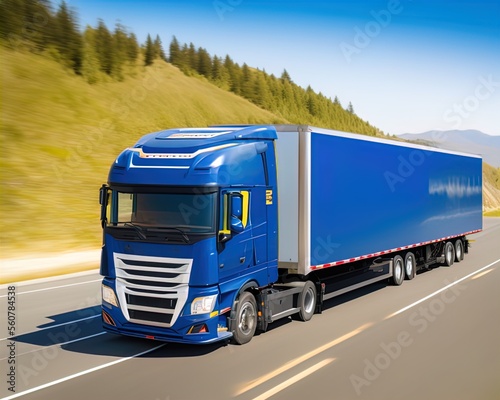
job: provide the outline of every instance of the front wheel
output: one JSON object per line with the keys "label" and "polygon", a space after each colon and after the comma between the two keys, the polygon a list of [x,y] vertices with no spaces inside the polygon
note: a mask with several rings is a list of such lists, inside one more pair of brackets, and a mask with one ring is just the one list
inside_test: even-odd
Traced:
{"label": "front wheel", "polygon": [[233,341],[237,344],[241,345],[247,343],[251,340],[255,333],[257,325],[257,309],[255,297],[250,292],[243,292],[240,296],[236,308],[236,312],[235,325],[233,333]]}

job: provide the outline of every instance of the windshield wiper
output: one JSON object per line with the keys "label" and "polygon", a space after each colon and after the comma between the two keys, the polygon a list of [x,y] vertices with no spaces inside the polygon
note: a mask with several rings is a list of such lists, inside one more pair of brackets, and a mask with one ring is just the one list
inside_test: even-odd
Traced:
{"label": "windshield wiper", "polygon": [[187,234],[181,229],[176,227],[170,226],[155,226],[149,229],[150,231],[161,230],[173,230],[179,232],[182,236],[182,237],[185,242],[186,243],[190,243],[190,240]]}
{"label": "windshield wiper", "polygon": [[132,227],[135,230],[138,235],[140,239],[145,240],[147,239],[147,236],[141,231],[145,230],[145,228],[138,226],[131,222],[126,222],[125,221],[124,226]]}

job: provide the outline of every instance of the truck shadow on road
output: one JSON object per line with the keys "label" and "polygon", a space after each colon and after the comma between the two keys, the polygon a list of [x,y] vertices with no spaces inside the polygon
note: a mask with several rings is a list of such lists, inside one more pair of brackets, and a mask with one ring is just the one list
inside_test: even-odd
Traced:
{"label": "truck shadow on road", "polygon": [[[57,349],[70,352],[94,355],[120,357],[127,357],[158,346],[165,342],[115,335],[103,331],[99,305],[45,317],[51,322],[39,325],[36,331],[18,335],[13,339],[17,342],[36,346],[36,348],[19,349],[19,353],[28,352],[53,352]],[[168,343],[160,349],[142,356],[155,358],[160,357],[168,358],[185,357],[195,357],[208,354],[228,345],[227,340],[218,343],[198,346],[173,343]],[[385,288],[390,285],[385,281],[381,281],[335,297],[324,302],[322,313]],[[294,322],[291,317],[279,320],[269,325],[266,331],[272,331]],[[259,331],[255,336],[260,336]]]}
{"label": "truck shadow on road", "polygon": [[[53,354],[60,350],[71,352],[94,355],[120,357],[127,357],[158,346],[165,342],[115,335],[103,331],[101,318],[100,305],[58,314],[45,317],[52,321],[38,326],[36,331],[20,334],[9,340],[30,345],[26,347],[18,346],[18,354],[31,353]],[[226,341],[216,344],[198,346],[169,343],[161,349],[161,357],[191,357],[205,355],[226,345]],[[144,357],[153,357],[155,352],[142,356]],[[37,346],[35,350],[31,346]]]}
{"label": "truck shadow on road", "polygon": [[352,301],[383,289],[391,285],[385,280],[383,280],[346,293],[332,298],[327,300],[323,303],[323,312],[324,312],[330,309]]}
{"label": "truck shadow on road", "polygon": [[[380,281],[369,285],[346,293],[324,301],[322,309],[322,313],[326,312],[343,304],[348,303],[364,296],[378,291],[391,285],[386,281]],[[302,323],[297,315],[296,315],[281,319],[268,325],[266,332],[272,331],[293,323]],[[313,319],[321,318],[321,315],[314,315]],[[260,336],[260,332],[257,332],[256,336]]]}

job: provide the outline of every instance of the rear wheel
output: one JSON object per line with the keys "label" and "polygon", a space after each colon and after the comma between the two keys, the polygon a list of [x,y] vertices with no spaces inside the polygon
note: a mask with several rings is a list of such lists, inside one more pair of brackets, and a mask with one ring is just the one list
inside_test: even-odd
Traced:
{"label": "rear wheel", "polygon": [[313,282],[307,281],[304,286],[303,289],[298,298],[298,307],[300,308],[299,315],[300,320],[305,321],[309,321],[314,314],[316,306],[317,297],[317,293],[316,288]]}
{"label": "rear wheel", "polygon": [[416,262],[415,255],[411,252],[407,252],[409,253],[406,253],[404,262],[405,266],[405,277],[408,281],[414,278],[416,273]]}
{"label": "rear wheel", "polygon": [[402,284],[404,280],[405,275],[404,268],[404,261],[402,257],[398,255],[394,257],[393,262],[393,271],[392,282],[393,284],[398,286]]}
{"label": "rear wheel", "polygon": [[463,243],[461,239],[458,239],[455,243],[455,262],[459,262],[463,260],[464,258]]}
{"label": "rear wheel", "polygon": [[237,344],[243,344],[247,343],[251,340],[255,333],[257,325],[257,309],[255,297],[250,292],[243,292],[240,296],[236,308],[235,326],[233,330],[233,341]]}
{"label": "rear wheel", "polygon": [[446,242],[445,245],[444,254],[445,258],[444,262],[446,266],[449,266],[453,265],[455,258],[455,249],[454,245],[450,242]]}

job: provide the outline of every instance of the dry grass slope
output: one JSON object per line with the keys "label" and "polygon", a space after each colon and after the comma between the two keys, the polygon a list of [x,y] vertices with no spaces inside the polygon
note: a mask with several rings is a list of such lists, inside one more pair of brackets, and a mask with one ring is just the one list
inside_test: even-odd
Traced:
{"label": "dry grass slope", "polygon": [[485,215],[492,216],[500,216],[500,168],[495,168],[483,162],[483,210],[485,211]]}
{"label": "dry grass slope", "polygon": [[[54,253],[70,249],[98,248],[101,241],[101,230],[99,224],[98,187],[106,181],[109,167],[121,150],[133,144],[143,134],[167,128],[230,123],[288,123],[283,118],[261,109],[240,97],[218,88],[201,78],[188,77],[169,64],[158,61],[154,66],[146,68],[139,65],[131,69],[123,83],[104,79],[95,85],[89,85],[82,79],[49,58],[8,50],[0,45],[1,91],[1,115],[0,128],[3,154],[0,159],[0,206],[3,226],[0,245],[1,257],[24,256],[42,251]],[[485,165],[485,210],[500,209],[500,171]]]}
{"label": "dry grass slope", "polygon": [[2,155],[0,162],[2,228],[0,253],[5,257],[43,250],[57,252],[64,249],[95,248],[100,246],[101,232],[99,222],[98,187],[106,181],[109,167],[121,150],[133,144],[143,134],[167,128],[230,123],[286,123],[287,121],[257,107],[244,99],[218,88],[202,79],[187,77],[173,66],[160,61],[150,68],[137,67],[124,82],[103,82],[92,86],[50,59],[27,53],[15,52],[0,47],[2,82],[1,115]]}

